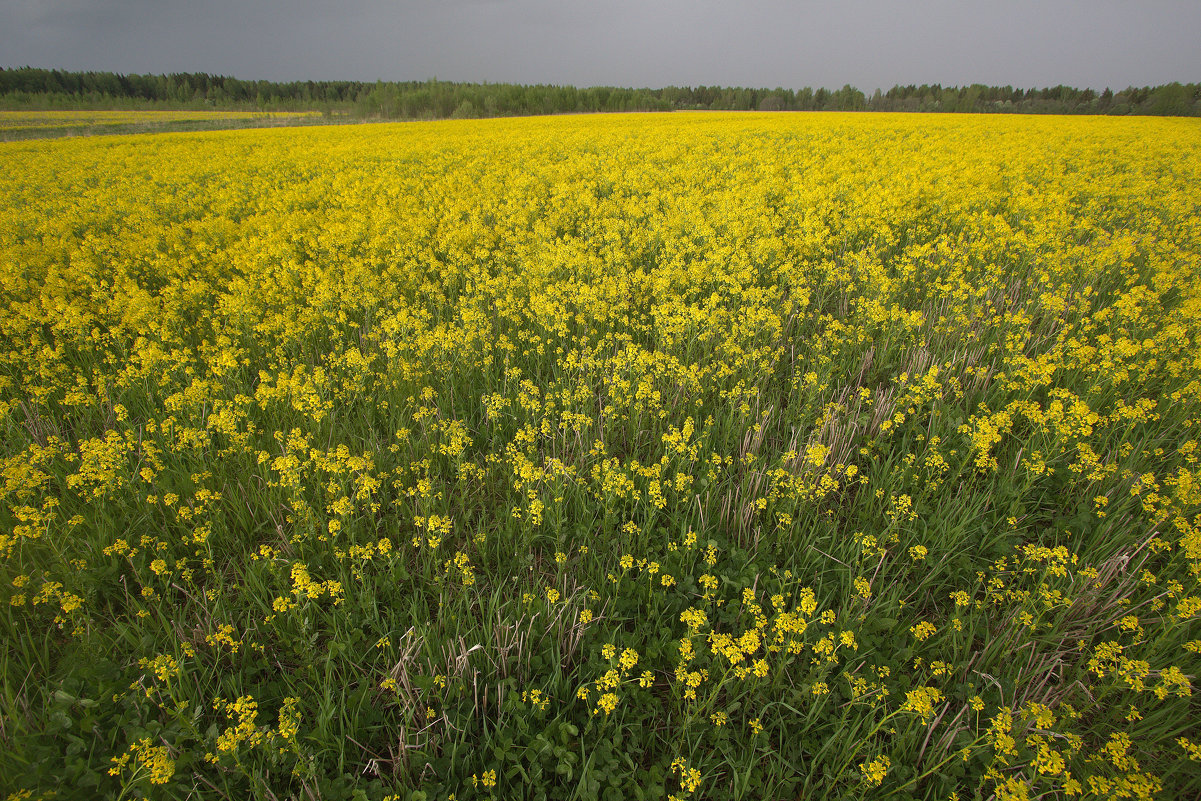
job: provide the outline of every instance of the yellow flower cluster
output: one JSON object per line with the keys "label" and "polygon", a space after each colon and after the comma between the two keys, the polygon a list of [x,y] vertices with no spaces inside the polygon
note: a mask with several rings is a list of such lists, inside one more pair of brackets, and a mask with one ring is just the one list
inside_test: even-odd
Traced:
{"label": "yellow flower cluster", "polygon": [[860,765],[861,772],[866,783],[873,786],[879,786],[883,781],[891,764],[889,757],[881,755],[865,762]]}
{"label": "yellow flower cluster", "polygon": [[155,746],[149,738],[144,738],[131,745],[128,751],[112,759],[113,766],[108,771],[111,776],[121,776],[128,770],[129,775],[123,778],[126,784],[133,784],[144,778],[152,784],[159,785],[168,783],[175,775],[176,764],[170,755],[170,749],[165,746]]}

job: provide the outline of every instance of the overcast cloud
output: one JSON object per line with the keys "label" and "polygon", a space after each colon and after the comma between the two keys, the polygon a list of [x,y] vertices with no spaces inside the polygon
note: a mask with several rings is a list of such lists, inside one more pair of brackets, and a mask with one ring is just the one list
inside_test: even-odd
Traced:
{"label": "overcast cloud", "polygon": [[1201,81],[1201,0],[745,0],[738,2],[683,0],[273,0],[0,0],[0,65],[134,73],[199,72],[268,80],[444,80],[626,86],[723,85],[839,88],[847,82],[867,91],[910,83],[1011,85],[1026,88],[1063,84],[1097,89]]}

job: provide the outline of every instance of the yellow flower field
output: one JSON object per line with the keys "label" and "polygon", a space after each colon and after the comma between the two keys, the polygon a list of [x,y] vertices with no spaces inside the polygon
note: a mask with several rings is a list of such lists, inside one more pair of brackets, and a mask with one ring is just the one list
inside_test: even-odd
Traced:
{"label": "yellow flower field", "polygon": [[678,113],[182,133],[0,144],[0,626],[5,644],[0,712],[0,798],[644,799],[879,798],[910,799],[1181,798],[1201,796],[1201,722],[1195,692],[1201,658],[1201,125],[1194,119]]}

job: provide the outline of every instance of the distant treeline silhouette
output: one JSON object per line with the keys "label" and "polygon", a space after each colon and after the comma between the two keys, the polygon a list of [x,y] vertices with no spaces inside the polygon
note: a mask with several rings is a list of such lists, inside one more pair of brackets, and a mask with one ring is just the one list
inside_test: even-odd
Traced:
{"label": "distant treeline silhouette", "polygon": [[401,82],[318,81],[286,82],[253,81],[202,73],[127,75],[108,72],[74,72],[26,67],[0,69],[0,106],[7,108],[230,108],[276,110],[309,110],[397,119],[463,118],[617,111],[665,111],[681,109],[738,110],[814,110],[1201,116],[1201,83],[1097,91],[1061,86],[1037,89],[983,86],[906,85],[867,95],[849,84],[839,89],[757,89],[701,86],[652,89],[449,82],[436,80]]}

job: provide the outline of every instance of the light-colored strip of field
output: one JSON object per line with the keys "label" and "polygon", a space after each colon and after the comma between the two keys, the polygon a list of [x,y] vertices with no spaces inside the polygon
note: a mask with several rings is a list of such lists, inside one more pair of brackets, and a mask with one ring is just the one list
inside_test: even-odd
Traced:
{"label": "light-colored strip of field", "polygon": [[217,110],[6,110],[0,112],[0,136],[9,135],[19,138],[63,135],[69,133],[95,133],[172,130],[173,126],[236,127],[259,124],[294,123],[321,117],[318,111],[281,112]]}

